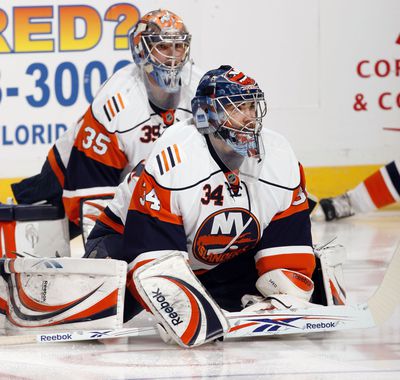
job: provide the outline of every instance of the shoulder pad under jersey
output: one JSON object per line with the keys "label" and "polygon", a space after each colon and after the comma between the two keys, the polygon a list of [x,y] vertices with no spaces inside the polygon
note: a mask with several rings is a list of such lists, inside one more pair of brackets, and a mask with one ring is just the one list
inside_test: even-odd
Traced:
{"label": "shoulder pad under jersey", "polygon": [[92,112],[97,121],[101,123],[110,133],[123,132],[131,129],[136,125],[141,123],[149,118],[149,110],[148,99],[145,87],[140,76],[140,72],[136,64],[131,63],[116,72],[106,81],[97,94],[92,103]]}
{"label": "shoulder pad under jersey", "polygon": [[193,119],[191,118],[175,124],[168,128],[156,142],[149,157],[146,162],[145,170],[154,178],[159,185],[169,189],[180,190],[194,186],[208,178],[215,172],[219,172],[220,170],[213,160],[208,151],[207,145],[203,136],[198,131],[193,123]]}
{"label": "shoulder pad under jersey", "polygon": [[288,141],[280,134],[267,129],[262,129],[262,139],[265,151],[264,163],[260,175],[259,180],[264,183],[291,190],[293,190],[299,186],[300,182],[300,173],[298,161]]}

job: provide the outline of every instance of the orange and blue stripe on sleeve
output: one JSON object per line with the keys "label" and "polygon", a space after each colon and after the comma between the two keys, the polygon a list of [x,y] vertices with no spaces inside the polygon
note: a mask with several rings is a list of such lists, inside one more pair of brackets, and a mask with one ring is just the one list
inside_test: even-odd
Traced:
{"label": "orange and blue stripe on sleeve", "polygon": [[400,200],[400,161],[392,161],[364,180],[364,185],[372,201],[376,208],[381,208]]}
{"label": "orange and blue stripe on sleeve", "polygon": [[275,269],[283,268],[299,272],[311,278],[315,268],[315,258],[312,247],[304,245],[305,246],[278,246],[265,249],[258,251],[255,257],[257,271],[260,276],[265,273]]}
{"label": "orange and blue stripe on sleeve", "polygon": [[49,163],[51,168],[55,175],[61,187],[64,187],[65,173],[66,170],[63,164],[59,153],[56,146],[54,145],[50,150],[48,154],[47,159]]}
{"label": "orange and blue stripe on sleeve", "polygon": [[121,219],[114,214],[110,209],[109,207],[106,207],[101,213],[97,219],[109,228],[115,231],[116,233],[123,234],[124,230],[124,225]]}
{"label": "orange and blue stripe on sleeve", "polygon": [[311,226],[308,210],[293,214],[285,218],[273,221],[267,226],[263,233],[263,237],[259,243],[255,258],[257,271],[260,275],[272,270],[282,268],[300,272],[309,277],[311,277],[315,267],[315,258],[312,247]]}

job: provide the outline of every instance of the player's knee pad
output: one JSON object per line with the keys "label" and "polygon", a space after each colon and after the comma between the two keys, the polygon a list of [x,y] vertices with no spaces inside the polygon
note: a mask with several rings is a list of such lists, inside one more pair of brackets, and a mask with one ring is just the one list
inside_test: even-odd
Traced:
{"label": "player's knee pad", "polygon": [[272,296],[276,294],[288,294],[301,299],[308,301],[312,294],[314,287],[313,281],[302,273],[285,269],[276,269],[265,273],[259,277],[256,283],[257,290],[266,297]]}
{"label": "player's knee pad", "polygon": [[52,205],[2,205],[0,207],[0,256],[12,258],[16,258],[16,253],[26,256],[37,257],[59,257],[70,256],[68,222],[64,215],[63,209]]}
{"label": "player's knee pad", "polygon": [[[343,272],[343,264],[346,259],[346,252],[344,247],[340,245],[333,246],[330,246],[319,249],[315,249],[315,254],[317,258],[317,273],[313,277],[318,283],[319,292],[323,291],[323,294],[318,296],[320,303],[328,305],[344,305],[346,302],[346,293]],[[318,302],[315,299],[314,302]]]}
{"label": "player's knee pad", "polygon": [[219,307],[206,291],[186,263],[185,259],[180,252],[175,251],[170,254],[142,266],[135,271],[133,275],[135,285],[141,298],[164,328],[167,333],[180,345],[184,347],[193,347],[216,339],[224,335],[229,327],[228,321]]}

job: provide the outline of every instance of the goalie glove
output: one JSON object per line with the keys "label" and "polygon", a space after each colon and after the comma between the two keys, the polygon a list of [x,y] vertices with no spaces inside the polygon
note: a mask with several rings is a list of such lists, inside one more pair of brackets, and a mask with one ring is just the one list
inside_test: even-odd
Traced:
{"label": "goalie glove", "polygon": [[303,300],[308,301],[313,293],[314,287],[313,281],[308,277],[299,272],[283,269],[277,269],[267,272],[260,276],[256,283],[256,287],[261,294],[266,297],[274,296],[280,294],[287,294]]}
{"label": "goalie glove", "polygon": [[207,292],[188,266],[181,252],[175,251],[168,255],[144,265],[137,269],[133,275],[134,282],[140,296],[170,337],[182,347],[191,347],[200,345],[216,339],[225,335],[229,328],[228,321],[219,307]]}

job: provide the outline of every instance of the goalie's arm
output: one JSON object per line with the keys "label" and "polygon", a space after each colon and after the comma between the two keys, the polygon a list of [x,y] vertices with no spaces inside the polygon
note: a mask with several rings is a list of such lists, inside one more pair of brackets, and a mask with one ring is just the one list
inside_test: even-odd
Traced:
{"label": "goalie's arm", "polygon": [[121,174],[128,163],[128,159],[117,134],[111,132],[95,117],[93,106],[90,106],[83,117],[79,126],[74,142],[66,169],[63,188],[63,202],[66,213],[70,221],[79,225],[79,212],[81,200],[90,197],[100,197],[108,195],[114,195],[121,178]]}
{"label": "goalie's arm", "polygon": [[[132,262],[135,258],[144,253],[149,253],[155,251],[177,251],[187,252],[186,241],[186,235],[184,230],[182,218],[177,208],[172,205],[172,199],[173,195],[171,191],[160,186],[152,176],[145,170],[141,174],[133,192],[128,211],[126,221],[123,246],[127,262]],[[159,257],[158,253],[154,258]]]}
{"label": "goalie's arm", "polygon": [[113,199],[109,202],[107,207],[96,216],[90,215],[86,218],[84,213],[82,213],[82,228],[84,236],[88,236],[85,246],[85,257],[102,258],[110,257],[119,259],[122,251],[122,244],[127,212],[137,180],[144,168],[144,161],[141,161],[125,178],[123,182],[118,187]]}
{"label": "goalie's arm", "polygon": [[181,216],[173,209],[171,199],[172,195],[170,191],[159,186],[155,179],[145,171],[143,171],[135,187],[128,210],[123,238],[123,258],[129,265],[129,271],[127,284],[128,288],[134,296],[138,296],[134,285],[131,280],[133,272],[142,265],[152,260],[159,258],[172,251],[179,251],[185,254],[187,253],[186,242],[186,237]]}
{"label": "goalie's arm", "polygon": [[74,140],[75,129],[79,127],[79,121],[77,126],[69,128],[58,138],[53,146],[50,150],[39,174],[31,177],[26,178],[19,182],[11,184],[12,191],[15,199],[18,204],[33,204],[44,200],[54,205],[62,204],[62,195],[65,178],[66,166],[67,166]]}
{"label": "goalie's arm", "polygon": [[312,245],[311,228],[311,224],[309,216],[307,200],[300,186],[293,194],[293,199],[290,207],[281,213],[277,214],[264,231],[263,236],[259,244],[257,253],[255,257],[257,270],[260,277],[256,284],[259,291],[265,296],[269,296],[275,294],[289,294],[307,300],[311,297],[313,290],[313,283],[311,279],[315,266],[315,258]]}

